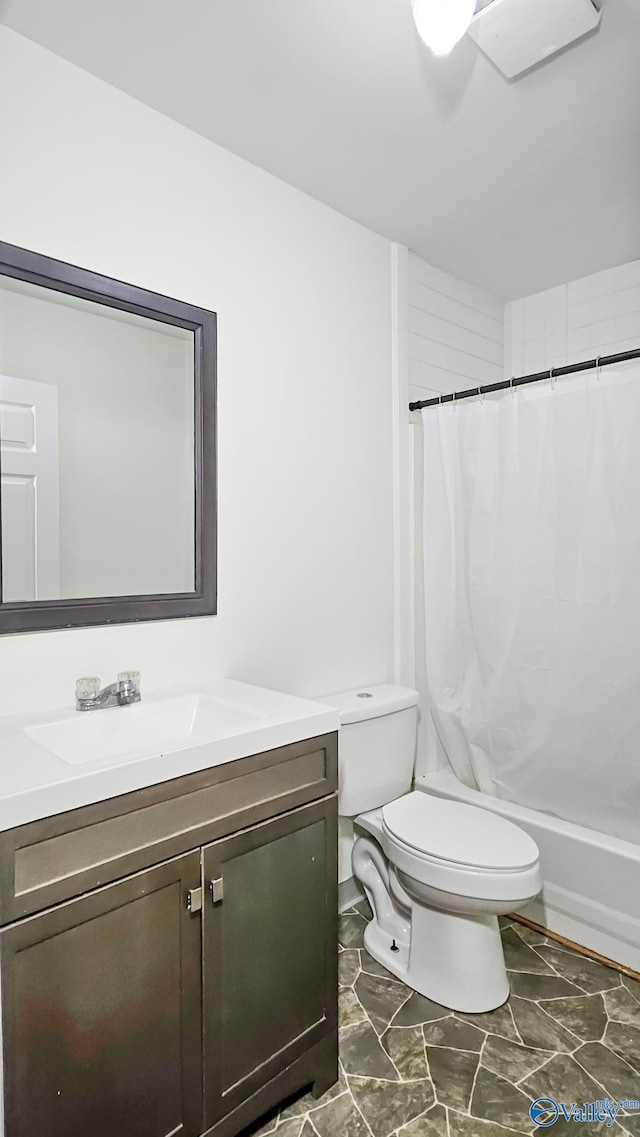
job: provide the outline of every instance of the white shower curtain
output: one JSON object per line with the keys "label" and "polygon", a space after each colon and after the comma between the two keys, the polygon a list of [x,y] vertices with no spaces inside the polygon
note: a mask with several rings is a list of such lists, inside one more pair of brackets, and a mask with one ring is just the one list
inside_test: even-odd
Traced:
{"label": "white shower curtain", "polygon": [[424,409],[424,560],[427,680],[435,727],[455,772],[464,782],[488,793],[632,841],[640,842],[640,368],[635,365],[537,383],[495,395]]}

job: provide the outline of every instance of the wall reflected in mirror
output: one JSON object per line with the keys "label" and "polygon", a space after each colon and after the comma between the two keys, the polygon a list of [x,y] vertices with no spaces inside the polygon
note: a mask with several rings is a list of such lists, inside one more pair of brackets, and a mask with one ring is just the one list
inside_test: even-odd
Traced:
{"label": "wall reflected in mirror", "polygon": [[192,331],[6,276],[0,276],[0,487],[3,602],[20,602],[194,592],[195,585],[194,396],[194,335]]}

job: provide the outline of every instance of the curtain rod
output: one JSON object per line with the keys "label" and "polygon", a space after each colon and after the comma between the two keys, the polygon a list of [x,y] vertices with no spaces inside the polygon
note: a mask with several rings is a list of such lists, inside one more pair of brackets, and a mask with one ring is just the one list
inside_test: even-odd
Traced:
{"label": "curtain rod", "polygon": [[415,411],[427,407],[494,392],[580,372],[603,367],[640,358],[640,348],[606,356],[602,356],[595,359],[551,369],[477,387],[429,399],[409,403],[409,411]]}

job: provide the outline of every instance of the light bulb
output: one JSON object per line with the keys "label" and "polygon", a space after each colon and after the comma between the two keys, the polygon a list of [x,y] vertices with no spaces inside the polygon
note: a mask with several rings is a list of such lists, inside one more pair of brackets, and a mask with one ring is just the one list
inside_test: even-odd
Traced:
{"label": "light bulb", "polygon": [[417,30],[422,40],[430,47],[434,54],[440,56],[448,54],[462,37],[470,25],[476,6],[476,0],[412,0],[413,15]]}

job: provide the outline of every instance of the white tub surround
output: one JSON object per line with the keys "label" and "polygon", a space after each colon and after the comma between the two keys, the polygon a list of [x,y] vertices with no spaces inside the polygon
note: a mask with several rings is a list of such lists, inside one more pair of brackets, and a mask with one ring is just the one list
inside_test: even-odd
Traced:
{"label": "white tub surround", "polygon": [[522,907],[512,909],[544,927],[627,967],[640,971],[640,845],[608,836],[539,811],[501,800],[464,785],[449,768],[420,776],[416,781],[416,790],[425,791],[434,796],[475,805],[514,822],[534,839],[539,850],[543,881],[542,894]]}
{"label": "white tub surround", "polygon": [[505,343],[504,378],[530,373],[636,348],[640,342],[640,260],[636,259],[508,303],[505,308]]}
{"label": "white tub surround", "polygon": [[[227,679],[201,684],[195,691],[178,689],[146,697],[132,706],[80,713],[70,705],[55,711],[12,716],[0,720],[0,831],[245,757],[339,729],[339,715],[333,707]],[[100,728],[102,755],[91,760],[91,734]],[[149,731],[148,720],[153,715],[156,737]],[[87,747],[87,760],[81,761],[83,738]],[[160,725],[164,720],[165,740],[161,741]]]}

